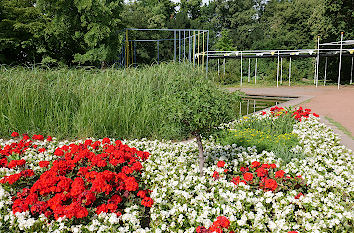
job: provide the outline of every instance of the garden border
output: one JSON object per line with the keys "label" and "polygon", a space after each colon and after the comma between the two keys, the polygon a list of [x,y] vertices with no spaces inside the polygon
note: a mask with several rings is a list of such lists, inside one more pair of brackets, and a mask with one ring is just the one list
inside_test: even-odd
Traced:
{"label": "garden border", "polygon": [[[276,106],[283,107],[297,106],[307,101],[311,100],[314,96],[306,95],[282,95],[266,92],[263,90],[260,91],[256,89],[250,90],[245,90],[242,88],[228,88],[226,89],[232,92],[237,91],[241,91],[247,94],[260,96],[283,97],[291,97],[293,98],[288,101],[286,101],[279,104]],[[339,135],[341,140],[341,143],[353,151],[354,151],[354,140],[352,140],[349,136],[345,134],[334,125],[324,118],[324,117],[320,116],[320,122],[323,123],[332,129],[335,133]],[[265,109],[264,109],[254,113],[257,113],[266,110],[271,110],[269,109],[275,106],[272,106]]]}

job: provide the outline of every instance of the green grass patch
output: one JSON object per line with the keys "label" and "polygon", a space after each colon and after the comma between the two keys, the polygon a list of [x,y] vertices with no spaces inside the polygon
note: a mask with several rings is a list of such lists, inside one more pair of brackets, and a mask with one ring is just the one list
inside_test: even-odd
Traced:
{"label": "green grass patch", "polygon": [[354,140],[354,137],[351,132],[340,123],[331,118],[327,116],[325,116],[326,121],[327,120],[333,125],[341,131],[348,136],[353,140]]}
{"label": "green grass patch", "polygon": [[170,87],[171,83],[186,91],[192,89],[200,89],[206,85],[216,89],[216,85],[207,80],[204,72],[194,69],[191,65],[183,64],[168,63],[154,66],[148,66],[138,69],[132,68],[123,70],[111,69],[100,70],[96,69],[87,70],[83,69],[46,69],[36,68],[30,69],[21,67],[9,68],[0,66],[0,137],[8,137],[10,132],[47,134],[62,138],[108,137],[123,138],[140,138],[144,137],[153,138],[178,139],[189,135],[181,135],[181,122],[175,121],[171,118],[166,118],[167,113],[166,106],[161,106],[161,101],[164,97],[174,95],[174,89]]}

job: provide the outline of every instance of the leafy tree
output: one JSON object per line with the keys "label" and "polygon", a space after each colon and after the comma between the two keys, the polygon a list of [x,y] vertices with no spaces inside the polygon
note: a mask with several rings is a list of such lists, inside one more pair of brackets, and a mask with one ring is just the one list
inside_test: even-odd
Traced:
{"label": "leafy tree", "polygon": [[120,16],[124,0],[63,0],[59,1],[55,0],[37,0],[38,6],[45,15],[50,19],[47,24],[45,30],[48,57],[60,61],[70,64],[74,63],[85,64],[92,64],[97,65],[103,62],[113,59],[117,54],[117,47],[118,42],[116,33],[122,26]]}
{"label": "leafy tree", "polygon": [[[217,128],[220,124],[229,122],[236,116],[239,97],[236,93],[229,93],[220,89],[213,83],[205,78],[205,76],[201,73],[197,73],[194,79],[179,77],[174,80],[171,79],[168,85],[170,89],[169,91],[175,94],[165,96],[161,101],[162,112],[170,113],[166,117],[166,122],[177,122],[180,126],[180,134],[182,135],[195,137],[197,141],[199,153],[199,167],[201,176],[203,175],[204,159],[204,151],[202,143],[202,137],[209,137]],[[168,128],[170,125],[164,125]]]}
{"label": "leafy tree", "polygon": [[219,39],[214,46],[215,50],[224,51],[232,51],[237,49],[233,46],[233,44],[232,40],[229,34],[230,33],[229,30],[223,30]]}
{"label": "leafy tree", "polygon": [[44,28],[44,18],[40,13],[39,9],[35,5],[36,0],[1,0],[0,5],[0,63],[15,64],[34,63],[40,61],[40,50],[43,45],[43,36],[42,31]]}

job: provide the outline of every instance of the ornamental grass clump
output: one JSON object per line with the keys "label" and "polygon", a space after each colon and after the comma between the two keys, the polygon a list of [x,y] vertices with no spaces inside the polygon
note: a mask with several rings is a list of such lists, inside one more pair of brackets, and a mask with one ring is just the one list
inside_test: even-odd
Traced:
{"label": "ornamental grass clump", "polygon": [[[82,143],[72,143],[68,145],[57,146],[54,150],[54,160],[42,160],[32,167],[26,166],[26,159],[17,159],[25,154],[27,150],[42,154],[48,148],[39,146],[32,141],[43,141],[44,137],[40,135],[34,135],[31,140],[26,134],[21,139],[0,149],[0,167],[10,169],[10,174],[3,176],[0,183],[12,195],[12,211],[14,215],[27,212],[34,218],[45,217],[49,223],[64,218],[71,220],[75,223],[84,223],[89,221],[94,214],[109,213],[116,214],[118,218],[126,209],[133,204],[142,205],[142,213],[144,208],[153,206],[153,200],[149,197],[150,193],[141,178],[141,173],[143,169],[142,162],[148,159],[150,153],[141,151],[123,144],[119,140],[112,142],[108,137],[100,141],[87,140]],[[18,133],[11,134],[17,138]],[[51,141],[52,137],[48,137],[47,141]],[[39,144],[46,145],[46,141]]]}

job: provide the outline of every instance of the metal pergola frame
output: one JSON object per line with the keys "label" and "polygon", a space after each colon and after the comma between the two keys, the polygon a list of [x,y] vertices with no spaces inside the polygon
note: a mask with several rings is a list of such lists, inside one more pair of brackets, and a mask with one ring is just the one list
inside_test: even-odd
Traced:
{"label": "metal pergola frame", "polygon": [[[340,86],[341,76],[342,57],[352,57],[351,69],[351,73],[350,84],[354,83],[353,82],[354,50],[354,40],[349,40],[343,41],[343,33],[341,33],[341,40],[336,42],[332,42],[320,44],[320,37],[318,37],[316,49],[306,49],[284,50],[279,49],[271,50],[256,50],[234,51],[209,51],[207,55],[209,59],[218,59],[218,74],[220,74],[220,59],[223,59],[223,63],[224,75],[225,73],[225,63],[226,59],[240,59],[241,69],[241,75],[240,84],[242,87],[243,76],[242,63],[245,58],[249,58],[248,65],[248,83],[250,80],[250,59],[255,57],[255,84],[257,81],[257,58],[277,58],[277,88],[279,85],[279,75],[281,84],[282,82],[282,62],[283,58],[289,58],[289,87],[291,84],[291,64],[292,58],[305,58],[312,57],[316,58],[314,80],[314,84],[318,87],[319,73],[319,65],[320,57],[326,57],[325,68],[324,85],[326,84],[327,68],[327,57],[339,57],[338,76],[338,90]],[[340,46],[340,48],[320,48],[326,46]],[[353,46],[350,48],[343,48],[343,46]],[[281,68],[279,69],[279,64]]]}
{"label": "metal pergola frame", "polygon": [[[129,28],[124,29],[125,33],[122,45],[121,64],[124,67],[128,67],[132,64],[136,64],[136,42],[156,42],[157,52],[157,60],[159,64],[160,58],[160,54],[159,45],[161,41],[174,41],[174,53],[173,60],[176,62],[181,62],[188,61],[199,68],[200,66],[204,67],[204,62],[205,64],[206,75],[208,72],[208,57],[207,55],[209,51],[209,30],[191,29],[147,29]],[[129,31],[164,31],[173,32],[173,39],[164,38],[160,39],[129,39]],[[178,49],[178,55],[176,54]]]}

